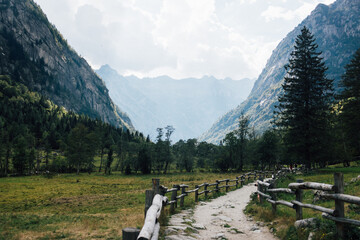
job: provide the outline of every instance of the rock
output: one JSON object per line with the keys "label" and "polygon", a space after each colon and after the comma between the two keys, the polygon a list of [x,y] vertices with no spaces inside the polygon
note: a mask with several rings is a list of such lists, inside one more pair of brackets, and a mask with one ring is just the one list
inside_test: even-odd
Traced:
{"label": "rock", "polygon": [[216,235],[211,238],[212,239],[224,239],[225,238],[225,234],[223,233],[217,233]]}
{"label": "rock", "polygon": [[180,230],[185,231],[187,228],[187,226],[170,226],[172,227],[168,227],[176,230]]}
{"label": "rock", "polygon": [[183,240],[186,239],[182,237],[184,236],[173,235],[169,235],[171,236],[167,236],[166,235],[165,240]]}
{"label": "rock", "polygon": [[313,240],[315,236],[315,233],[314,232],[310,232],[308,238],[308,240]]}
{"label": "rock", "polygon": [[206,204],[206,202],[200,202],[201,207],[202,206],[205,206]]}
{"label": "rock", "polygon": [[249,231],[255,231],[260,230],[258,226],[256,225],[255,225],[249,229],[251,230]]}
{"label": "rock", "polygon": [[358,181],[360,181],[360,175],[356,177],[351,179],[350,182],[350,183],[354,183]]}
{"label": "rock", "polygon": [[304,219],[296,221],[294,224],[294,225],[296,229],[303,228],[315,228],[318,221],[316,218],[307,218],[309,219]]}
{"label": "rock", "polygon": [[197,229],[205,229],[207,228],[203,225],[198,223],[196,223],[192,224],[193,227]]}
{"label": "rock", "polygon": [[218,216],[219,219],[226,222],[231,222],[232,220],[232,219],[226,216],[221,215],[223,216]]}
{"label": "rock", "polygon": [[189,219],[184,219],[183,222],[188,223],[193,223],[193,220]]}

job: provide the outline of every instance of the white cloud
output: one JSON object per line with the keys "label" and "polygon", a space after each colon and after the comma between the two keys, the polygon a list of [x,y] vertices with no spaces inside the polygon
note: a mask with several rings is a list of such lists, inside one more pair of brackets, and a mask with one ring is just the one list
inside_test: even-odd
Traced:
{"label": "white cloud", "polygon": [[213,75],[219,78],[230,77],[236,79],[247,77],[256,77],[260,73],[276,44],[304,18],[312,11],[318,2],[330,3],[335,0],[273,0],[269,1],[261,0],[253,0],[249,1],[241,0],[183,0],[179,1],[169,0],[36,0],[51,20],[59,29],[73,47],[95,67],[105,64],[109,64],[123,74],[134,74],[140,76],[148,76],[169,75],[176,78],[191,77],[200,77],[204,75]]}

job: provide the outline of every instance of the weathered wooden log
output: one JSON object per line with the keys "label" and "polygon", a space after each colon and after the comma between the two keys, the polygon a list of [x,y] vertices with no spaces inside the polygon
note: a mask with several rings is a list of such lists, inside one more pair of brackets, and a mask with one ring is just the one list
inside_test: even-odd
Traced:
{"label": "weathered wooden log", "polygon": [[173,185],[173,189],[176,189],[176,191],[173,191],[171,197],[170,212],[170,213],[174,213],[175,211],[176,206],[177,208],[177,192],[179,189],[179,185]]}
{"label": "weathered wooden log", "polygon": [[209,186],[209,187],[218,185],[218,183],[213,183],[206,185]]}
{"label": "weathered wooden log", "polygon": [[177,197],[175,198],[180,199],[184,197],[188,195],[186,193],[182,193],[182,194],[177,196]]}
{"label": "weathered wooden log", "polygon": [[209,191],[207,190],[205,190],[200,192],[199,191],[198,195],[201,195]]}
{"label": "weathered wooden log", "polygon": [[145,193],[145,201],[144,216],[146,217],[147,212],[150,207],[152,204],[153,199],[155,194],[153,193],[156,191],[152,190],[146,190]]}
{"label": "weathered wooden log", "polygon": [[208,187],[208,183],[205,183],[204,188],[205,197],[207,200],[208,196],[208,192],[207,187]]}
{"label": "weathered wooden log", "polygon": [[216,183],[215,190],[217,192],[219,192],[219,186],[220,182],[217,180],[216,179]]}
{"label": "weathered wooden log", "polygon": [[339,200],[344,201],[346,202],[360,205],[360,197],[348,195],[346,194],[335,194],[321,193],[320,196],[327,199]]}
{"label": "weathered wooden log", "polygon": [[229,179],[227,179],[226,182],[226,192],[230,191],[229,190],[229,184],[228,186],[229,182]]}
{"label": "weathered wooden log", "polygon": [[335,217],[330,215],[326,213],[322,213],[322,217],[327,219],[332,220],[339,223],[352,224],[358,226],[360,226],[360,221],[358,220],[351,219],[340,217]]}
{"label": "weathered wooden log", "polygon": [[204,183],[197,186],[200,187],[198,188],[205,186],[206,183]]}
{"label": "weathered wooden log", "polygon": [[181,191],[181,195],[179,195],[180,199],[180,207],[184,207],[184,199],[186,195],[187,197],[186,188],[189,186],[185,185],[180,185]]}
{"label": "weathered wooden log", "polygon": [[270,183],[268,183],[258,180],[257,183],[264,186],[269,187],[270,185]]}
{"label": "weathered wooden log", "polygon": [[151,238],[151,240],[158,240],[159,236],[160,228],[160,224],[158,221],[155,225],[153,234]]}
{"label": "weathered wooden log", "polygon": [[169,192],[178,191],[178,189],[176,188],[170,188],[172,189],[167,189],[167,194]]}
{"label": "weathered wooden log", "polygon": [[281,204],[279,205],[284,205],[290,207],[290,208],[294,208],[294,204],[293,204],[290,202],[282,200],[277,200],[276,203],[277,205]]}
{"label": "weathered wooden log", "polygon": [[154,232],[156,222],[159,217],[161,213],[162,206],[164,202],[167,202],[167,197],[161,196],[160,194],[156,194],[153,200],[151,207],[148,209],[145,220],[144,225],[140,232],[138,239],[141,240],[149,240],[153,234]]}
{"label": "weathered wooden log", "polygon": [[313,182],[304,182],[302,183],[291,183],[287,186],[290,188],[293,189],[312,189],[326,191],[334,191],[334,185],[321,183]]}
{"label": "weathered wooden log", "polygon": [[[296,213],[296,220],[300,220],[303,219],[303,214],[302,207],[299,205],[295,205]],[[299,188],[300,189],[295,189],[295,193],[296,201],[301,203],[303,200],[303,190]],[[303,182],[303,180],[301,179],[297,179],[297,183],[300,184],[304,183]]]}
{"label": "weathered wooden log", "polygon": [[126,229],[122,229],[122,239],[125,240],[137,240],[138,236],[140,232],[140,230],[136,228],[124,228]]}
{"label": "weathered wooden log", "polygon": [[220,186],[218,187],[219,189],[227,187],[226,185],[222,185],[224,186]]}
{"label": "weathered wooden log", "polygon": [[270,198],[271,200],[271,196],[264,193],[260,191],[255,192],[258,193],[260,195],[265,198]]}
{"label": "weathered wooden log", "polygon": [[327,213],[333,215],[335,211],[335,210],[319,206],[311,204],[305,204],[295,200],[290,202],[301,207],[309,208],[319,211]]}
{"label": "weathered wooden log", "polygon": [[198,202],[198,197],[199,193],[198,195],[199,186],[197,185],[195,185],[195,190],[196,188],[195,195],[195,202]]}
{"label": "weathered wooden log", "polygon": [[225,182],[229,179],[225,179],[221,180],[217,180],[219,183],[224,182]]}
{"label": "weathered wooden log", "polygon": [[295,194],[295,192],[288,188],[275,188],[273,189],[269,189],[266,191],[270,192],[279,193],[284,193]]}
{"label": "weathered wooden log", "polygon": [[194,188],[196,189],[190,190],[184,192],[187,193],[187,194],[195,192],[199,190],[199,188]]}
{"label": "weathered wooden log", "polygon": [[[335,193],[339,194],[343,194],[344,192],[344,185],[343,174],[341,173],[334,173],[334,189]],[[335,216],[333,217],[341,218],[339,219],[344,218],[345,214],[344,203],[342,200],[336,199],[335,202]],[[338,238],[343,239],[345,235],[345,227],[343,223],[338,221],[337,223],[336,221],[337,236]]]}

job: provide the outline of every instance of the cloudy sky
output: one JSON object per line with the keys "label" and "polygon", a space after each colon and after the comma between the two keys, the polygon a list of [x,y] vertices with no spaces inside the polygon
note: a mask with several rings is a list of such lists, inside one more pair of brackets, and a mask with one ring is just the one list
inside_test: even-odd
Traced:
{"label": "cloudy sky", "polygon": [[204,75],[212,75],[218,78],[230,77],[234,79],[249,78],[256,78],[260,73],[271,53],[278,43],[314,9],[318,3],[331,4],[335,0],[35,0],[68,41],[72,47],[92,65],[95,69],[104,64],[109,64],[121,74],[126,75],[134,74],[140,77],[148,76],[153,77],[161,75],[168,75],[175,78],[200,77]]}

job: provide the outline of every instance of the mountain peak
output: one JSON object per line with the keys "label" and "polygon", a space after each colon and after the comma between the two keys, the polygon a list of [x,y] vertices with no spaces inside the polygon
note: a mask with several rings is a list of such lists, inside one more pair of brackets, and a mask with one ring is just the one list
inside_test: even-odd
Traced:
{"label": "mountain peak", "polygon": [[250,119],[250,125],[255,127],[256,131],[263,131],[271,126],[270,122],[273,115],[274,107],[277,103],[277,97],[282,90],[281,85],[286,72],[284,66],[288,61],[290,54],[293,50],[293,47],[296,36],[300,34],[300,30],[303,26],[307,26],[315,37],[319,46],[318,50],[323,52],[323,57],[328,68],[327,75],[329,79],[334,79],[334,86],[337,91],[341,90],[338,86],[344,71],[344,66],[348,63],[355,52],[360,46],[360,1],[346,0],[338,0],[330,5],[319,4],[316,9],[282,40],[273,52],[261,74],[256,81],[252,90],[248,98],[240,105],[226,114],[221,118],[206,132],[199,139],[217,143],[225,137],[226,133],[232,131],[237,127],[238,119],[243,111]]}

